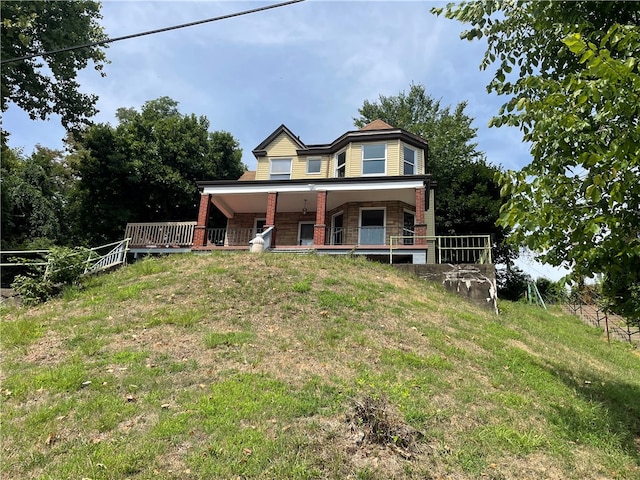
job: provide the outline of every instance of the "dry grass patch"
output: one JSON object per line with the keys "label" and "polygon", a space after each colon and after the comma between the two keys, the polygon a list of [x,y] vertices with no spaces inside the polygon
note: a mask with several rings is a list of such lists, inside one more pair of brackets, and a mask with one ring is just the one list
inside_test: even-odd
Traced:
{"label": "dry grass patch", "polygon": [[348,257],[214,254],[176,256],[138,262],[117,272],[91,279],[84,291],[69,291],[60,299],[35,308],[8,309],[3,312],[0,386],[3,453],[0,469],[1,478],[185,478],[470,479],[563,478],[575,480],[634,479],[638,477],[640,424],[640,359],[621,344],[604,345],[596,334],[565,316],[550,315],[528,306],[505,303],[501,318],[468,305],[433,285],[387,267]]}

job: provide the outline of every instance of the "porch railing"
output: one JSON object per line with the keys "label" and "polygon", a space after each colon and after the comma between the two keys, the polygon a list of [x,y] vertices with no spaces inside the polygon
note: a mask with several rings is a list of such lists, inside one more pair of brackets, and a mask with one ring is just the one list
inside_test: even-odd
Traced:
{"label": "porch railing", "polygon": [[257,233],[261,233],[262,229],[248,228],[238,228],[234,229],[220,228],[209,228],[207,231],[207,235],[208,243],[217,246],[248,246],[250,241],[254,238]]}
{"label": "porch railing", "polygon": [[[123,240],[91,248],[83,249],[76,251],[72,251],[63,258],[80,257],[80,262],[84,265],[83,274],[91,274],[117,266],[126,263],[126,258],[129,247],[130,239],[126,238]],[[55,271],[55,259],[51,257],[51,250],[25,250],[21,251],[4,251],[0,252],[0,258],[2,258],[0,265],[3,269],[11,267],[16,268],[22,267],[30,268],[35,272],[40,271],[43,278],[46,278]]]}
{"label": "porch railing", "polygon": [[492,263],[491,252],[491,241],[489,235],[463,235],[459,236],[438,236],[432,237],[436,242],[436,246],[438,259],[438,263],[451,263],[455,264],[470,263]]}
{"label": "porch railing", "polygon": [[492,259],[490,235],[444,236],[425,236],[399,235],[390,237],[389,259],[392,264],[394,245],[413,245],[416,239],[422,239],[426,240],[427,248],[435,248],[436,254],[435,259],[437,263],[468,264],[476,263],[483,264],[492,264]]}
{"label": "porch railing", "polygon": [[409,245],[413,245],[413,230],[403,227],[387,227],[371,226],[369,227],[333,227],[327,229],[326,244],[331,245],[380,245],[385,246],[390,245],[391,238],[401,236],[405,236],[404,244]]}
{"label": "porch railing", "polygon": [[89,249],[94,254],[89,256],[85,262],[85,274],[98,272],[104,270],[126,263],[130,239],[126,237],[124,240]]}
{"label": "porch railing", "polygon": [[184,247],[189,247],[193,245],[193,236],[195,227],[197,222],[152,222],[147,223],[129,223],[126,225],[125,238],[131,238],[130,246],[162,246],[171,247],[175,246]]}

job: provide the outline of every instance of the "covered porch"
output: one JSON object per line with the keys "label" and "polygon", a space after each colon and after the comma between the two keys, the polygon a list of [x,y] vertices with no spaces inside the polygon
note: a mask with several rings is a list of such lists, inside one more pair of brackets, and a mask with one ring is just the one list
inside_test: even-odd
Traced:
{"label": "covered porch", "polygon": [[[436,237],[432,186],[428,175],[409,176],[341,178],[309,180],[260,181],[228,182],[224,181],[200,182],[201,196],[197,222],[167,222],[160,224],[128,224],[126,237],[131,239],[131,251],[135,253],[169,253],[185,251],[249,250],[252,241],[265,241],[266,249],[273,252],[302,252],[313,251],[324,254],[355,254],[397,263],[486,263],[490,244],[488,237]],[[222,213],[223,222],[215,221],[214,208]]]}
{"label": "covered porch", "polygon": [[[321,179],[311,182],[307,180],[224,182],[200,182],[201,198],[198,220],[194,233],[193,250],[209,250],[238,247],[247,248],[251,239],[267,228],[270,233],[270,246],[274,251],[308,249],[330,253],[352,252],[357,253],[365,252],[369,255],[388,254],[394,237],[404,237],[403,242],[396,242],[397,251],[405,250],[409,260],[425,263],[428,247],[424,238],[429,230],[433,232],[432,194],[429,175],[417,176]],[[226,225],[210,225],[212,207],[218,209],[226,218]]]}

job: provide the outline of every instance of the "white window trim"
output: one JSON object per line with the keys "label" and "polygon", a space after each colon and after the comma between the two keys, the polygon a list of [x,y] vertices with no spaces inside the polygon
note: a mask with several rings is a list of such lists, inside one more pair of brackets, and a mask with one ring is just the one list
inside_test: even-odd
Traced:
{"label": "white window trim", "polygon": [[[306,168],[306,174],[309,175],[320,175],[322,172],[322,157],[307,157]],[[319,161],[320,165],[318,171],[316,172],[310,172],[309,169],[309,163],[311,160],[315,160]]]}
{"label": "white window trim", "polygon": [[[362,144],[361,149],[361,176],[378,176],[387,174],[387,157],[388,149],[386,143],[373,143],[369,144]],[[384,156],[384,172],[369,173],[365,174],[364,171],[364,167],[365,161],[379,161],[380,158],[369,159],[365,160],[364,155],[365,146],[373,146],[376,145],[384,145],[385,149]]]}
{"label": "white window trim", "polygon": [[269,167],[269,176],[271,181],[272,174],[273,175],[285,175],[288,173],[284,172],[275,172],[275,174],[272,170],[274,161],[279,161],[288,160],[289,162],[289,170],[288,175],[291,180],[293,158],[289,157],[276,157],[274,158],[270,158],[269,161],[270,162]]}
{"label": "white window trim", "polygon": [[345,156],[344,165],[344,169],[345,173],[344,177],[346,177],[346,173],[347,155],[347,151],[348,150],[344,149],[335,154],[335,163],[334,174],[334,178],[339,178],[338,176],[338,172],[339,168],[338,159],[339,155],[343,154],[343,152]]}
{"label": "white window trim", "polygon": [[403,144],[403,148],[402,163],[401,170],[403,175],[409,175],[404,173],[404,167],[406,162],[405,159],[404,151],[405,149],[410,150],[413,152],[414,156],[413,168],[413,172],[412,176],[418,174],[418,151],[415,149],[410,147],[405,144]]}
{"label": "white window trim", "polygon": [[362,238],[362,212],[366,210],[383,210],[383,243],[380,245],[385,245],[386,239],[387,212],[386,206],[381,206],[379,207],[360,207],[359,211],[358,230],[358,243],[362,244],[361,240]]}

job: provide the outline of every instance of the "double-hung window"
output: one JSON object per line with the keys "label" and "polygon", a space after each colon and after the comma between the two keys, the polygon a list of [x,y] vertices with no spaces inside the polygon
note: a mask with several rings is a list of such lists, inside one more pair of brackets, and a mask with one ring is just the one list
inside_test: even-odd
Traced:
{"label": "double-hung window", "polygon": [[335,178],[342,178],[346,176],[346,151],[342,151],[336,155],[336,159]]}
{"label": "double-hung window", "polygon": [[405,146],[403,149],[403,175],[416,175],[416,151],[412,149]]}
{"label": "double-hung window", "polygon": [[376,175],[380,174],[384,175],[386,172],[386,144],[370,144],[362,146],[362,175]]}
{"label": "double-hung window", "polygon": [[321,173],[321,166],[322,162],[320,157],[309,157],[307,160],[307,169],[306,173],[309,174],[317,174]]}
{"label": "double-hung window", "polygon": [[287,180],[291,179],[291,165],[292,161],[291,158],[281,158],[277,159],[270,159],[270,180]]}

